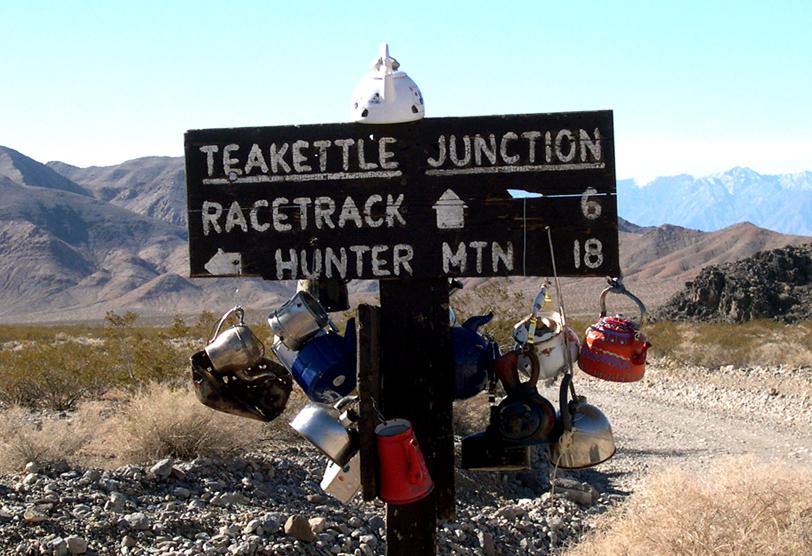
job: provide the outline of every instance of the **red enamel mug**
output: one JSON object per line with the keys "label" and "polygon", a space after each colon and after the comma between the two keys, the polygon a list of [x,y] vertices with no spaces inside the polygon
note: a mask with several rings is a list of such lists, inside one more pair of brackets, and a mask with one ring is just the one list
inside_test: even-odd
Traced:
{"label": "red enamel mug", "polygon": [[391,504],[405,504],[419,500],[427,496],[433,489],[434,485],[414,434],[410,421],[403,419],[390,419],[379,425],[375,429],[380,467],[380,480],[379,497],[384,501]]}

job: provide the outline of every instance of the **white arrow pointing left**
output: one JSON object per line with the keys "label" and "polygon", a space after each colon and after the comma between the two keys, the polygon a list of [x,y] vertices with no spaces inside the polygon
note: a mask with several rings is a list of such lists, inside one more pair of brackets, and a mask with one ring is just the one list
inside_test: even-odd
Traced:
{"label": "white arrow pointing left", "polygon": [[241,253],[225,253],[222,248],[218,248],[217,253],[204,265],[204,269],[214,276],[223,276],[240,275],[242,272],[242,257]]}

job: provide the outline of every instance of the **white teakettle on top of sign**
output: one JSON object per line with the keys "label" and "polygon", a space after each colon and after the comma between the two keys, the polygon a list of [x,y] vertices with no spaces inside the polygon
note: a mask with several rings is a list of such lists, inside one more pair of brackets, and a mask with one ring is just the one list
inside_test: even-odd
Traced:
{"label": "white teakettle on top of sign", "polygon": [[395,59],[390,57],[387,43],[381,43],[379,54],[371,64],[372,70],[361,80],[354,91],[351,106],[351,114],[354,121],[361,123],[379,124],[384,123],[404,123],[418,120],[424,117],[425,112],[422,94],[413,80],[404,71],[397,71],[400,65]]}

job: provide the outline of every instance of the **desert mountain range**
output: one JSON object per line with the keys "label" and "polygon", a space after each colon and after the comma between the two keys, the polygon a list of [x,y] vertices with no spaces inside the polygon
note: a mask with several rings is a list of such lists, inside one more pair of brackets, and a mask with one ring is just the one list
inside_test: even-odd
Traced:
{"label": "desert mountain range", "polygon": [[[135,159],[116,166],[79,168],[55,161],[44,165],[10,148],[0,147],[0,264],[5,271],[0,276],[0,322],[46,322],[102,319],[107,311],[134,311],[145,317],[197,316],[204,309],[219,315],[237,303],[264,314],[286,301],[295,289],[295,282],[272,282],[259,279],[189,279],[187,235],[185,226],[186,200],[183,158],[155,157]],[[812,237],[777,232],[742,221],[710,233],[670,224],[642,227],[622,219],[620,223],[621,262],[626,286],[652,307],[663,303],[706,265],[733,262],[762,250],[811,242]],[[569,311],[576,313],[594,313],[602,279],[564,279],[562,284]],[[538,288],[538,279],[510,279],[509,288],[531,291]],[[367,297],[375,284],[353,282],[350,289],[357,299]],[[619,196],[624,195],[619,181]]]}

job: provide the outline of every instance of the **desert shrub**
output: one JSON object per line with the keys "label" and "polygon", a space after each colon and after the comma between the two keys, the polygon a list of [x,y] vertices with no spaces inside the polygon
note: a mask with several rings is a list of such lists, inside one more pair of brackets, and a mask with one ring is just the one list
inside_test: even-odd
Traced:
{"label": "desert shrub", "polygon": [[170,456],[182,459],[189,459],[199,456],[224,457],[238,453],[255,444],[263,437],[263,423],[215,411],[199,403],[192,391],[187,388],[171,389],[163,385],[152,384],[136,395],[126,406],[118,426],[119,432],[113,441],[117,447],[117,452],[124,463],[142,463]]}
{"label": "desert shrub", "polygon": [[785,324],[771,320],[750,321],[743,323],[678,323],[663,320],[647,324],[643,330],[652,345],[651,355],[666,357],[675,361],[712,368],[730,365],[739,367],[789,364],[804,366],[812,360],[812,323]]}
{"label": "desert shrub", "polygon": [[172,331],[178,323],[174,323],[168,335],[160,329],[134,326],[139,315],[128,311],[122,316],[109,311],[106,317],[107,325],[104,330],[105,350],[108,355],[108,362],[116,380],[116,384],[123,387],[138,388],[152,382],[163,382],[177,380],[183,375],[188,365],[188,357],[192,354],[185,351],[171,341]]}
{"label": "desert shrub", "polygon": [[9,342],[29,342],[52,341],[58,337],[63,336],[68,336],[75,337],[93,334],[94,327],[86,324],[53,325],[45,326],[0,324],[0,345]]}
{"label": "desert shrub", "polygon": [[780,462],[758,463],[748,457],[724,460],[705,473],[679,468],[668,469],[652,477],[623,505],[605,515],[600,521],[596,532],[564,554],[568,556],[594,555],[615,556],[698,556],[702,555],[731,556],[812,554],[812,494],[808,488],[812,475],[810,470]]}
{"label": "desert shrub", "polygon": [[185,320],[177,314],[173,316],[173,322],[167,334],[171,338],[183,338],[189,335],[191,331],[191,327],[186,324]]}
{"label": "desert shrub", "polygon": [[199,314],[195,323],[192,328],[192,332],[205,341],[218,319],[211,311],[204,310]]}
{"label": "desert shrub", "polygon": [[106,356],[97,347],[74,342],[40,342],[24,344],[13,350],[0,350],[0,401],[7,405],[16,404],[31,408],[49,409],[57,411],[73,410],[81,400],[98,398],[113,385],[114,379],[108,368]]}
{"label": "desert shrub", "polygon": [[41,466],[50,462],[63,461],[75,461],[86,447],[98,436],[105,436],[103,431],[105,427],[101,414],[101,407],[96,404],[85,404],[77,411],[70,414],[43,414],[18,406],[14,406],[0,412],[0,472],[9,473],[21,471],[28,462],[35,462]]}

